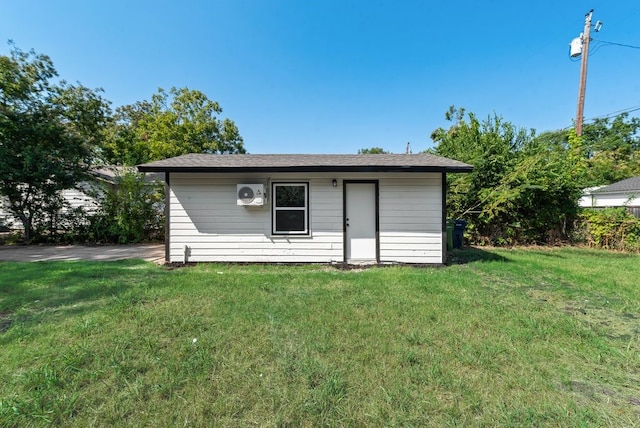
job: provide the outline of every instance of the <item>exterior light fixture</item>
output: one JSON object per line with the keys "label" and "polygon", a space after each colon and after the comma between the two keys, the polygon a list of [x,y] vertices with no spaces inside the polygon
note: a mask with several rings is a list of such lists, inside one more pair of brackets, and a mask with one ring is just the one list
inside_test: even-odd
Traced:
{"label": "exterior light fixture", "polygon": [[333,187],[337,187],[337,180],[335,179],[333,179],[332,182]]}

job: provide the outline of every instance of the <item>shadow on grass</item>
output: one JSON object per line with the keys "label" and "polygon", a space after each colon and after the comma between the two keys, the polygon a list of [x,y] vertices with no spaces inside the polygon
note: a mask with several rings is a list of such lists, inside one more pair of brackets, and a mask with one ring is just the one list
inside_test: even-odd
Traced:
{"label": "shadow on grass", "polygon": [[447,265],[464,264],[479,262],[498,261],[505,262],[509,262],[510,259],[487,250],[474,247],[464,247],[466,248],[448,251],[447,256]]}
{"label": "shadow on grass", "polygon": [[140,286],[155,285],[162,281],[152,281],[164,272],[154,265],[140,260],[125,260],[127,261],[105,262],[71,261],[57,262],[40,262],[36,263],[20,262],[0,263],[0,321],[8,325],[6,331],[19,313],[23,321],[38,317],[41,313],[54,311],[58,314],[71,315],[90,312],[104,305],[104,298],[127,295],[128,291]]}

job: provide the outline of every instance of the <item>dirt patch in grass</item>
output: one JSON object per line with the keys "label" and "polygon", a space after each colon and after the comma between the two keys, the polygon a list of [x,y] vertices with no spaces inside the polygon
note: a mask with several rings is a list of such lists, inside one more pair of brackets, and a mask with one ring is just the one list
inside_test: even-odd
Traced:
{"label": "dirt patch in grass", "polygon": [[593,296],[595,297],[590,299],[570,300],[558,298],[558,294],[551,291],[547,291],[543,289],[531,288],[527,293],[532,299],[553,305],[556,309],[569,316],[575,317],[579,319],[590,327],[603,330],[609,338],[629,341],[628,347],[634,346],[640,346],[640,343],[633,343],[640,333],[640,315],[628,312],[621,312],[612,308],[611,301],[604,297]]}
{"label": "dirt patch in grass", "polygon": [[0,311],[0,333],[3,333],[9,329],[13,322],[12,315],[9,311]]}
{"label": "dirt patch in grass", "polygon": [[163,265],[166,269],[167,270],[171,270],[189,267],[193,267],[197,266],[197,263],[195,262],[179,263],[181,262],[168,262]]}
{"label": "dirt patch in grass", "polygon": [[640,416],[640,397],[629,396],[627,391],[621,390],[613,390],[602,385],[584,380],[571,380],[559,388],[559,389],[571,392],[581,401],[589,401],[602,404],[606,403],[618,406],[627,403],[638,407],[638,415]]}
{"label": "dirt patch in grass", "polygon": [[618,393],[613,391],[583,380],[571,380],[562,387],[561,389],[572,392],[574,394],[582,400],[587,400],[599,403],[603,401],[613,401],[618,400],[621,398]]}

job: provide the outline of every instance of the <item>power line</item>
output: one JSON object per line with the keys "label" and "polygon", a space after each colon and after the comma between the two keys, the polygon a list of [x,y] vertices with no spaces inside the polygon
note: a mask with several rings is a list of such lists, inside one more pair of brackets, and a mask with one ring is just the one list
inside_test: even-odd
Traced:
{"label": "power line", "polygon": [[604,41],[600,40],[595,40],[599,43],[603,45],[612,45],[617,46],[630,48],[635,49],[640,49],[640,46],[636,46],[632,45],[624,44],[613,42]]}
{"label": "power line", "polygon": [[636,105],[638,106],[635,106],[620,110],[614,112],[599,116],[593,117],[585,120],[587,120],[592,121],[598,119],[605,119],[617,116],[624,113],[629,113],[640,110],[640,105]]}
{"label": "power line", "polygon": [[[584,119],[585,123],[587,121],[592,122],[598,119],[608,119],[619,115],[625,113],[629,113],[640,110],[640,105],[634,106],[619,110],[599,116],[595,116],[590,118]],[[575,124],[560,129],[563,130],[567,130],[573,128]]]}

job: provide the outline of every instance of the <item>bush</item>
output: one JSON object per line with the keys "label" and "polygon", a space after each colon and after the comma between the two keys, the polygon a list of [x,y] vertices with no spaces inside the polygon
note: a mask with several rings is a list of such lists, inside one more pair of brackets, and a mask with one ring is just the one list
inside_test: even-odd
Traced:
{"label": "bush", "polygon": [[628,212],[626,208],[622,207],[620,208],[609,208],[600,210],[588,209],[584,210],[579,216],[578,224],[576,228],[576,232],[575,241],[599,248],[638,252],[640,249],[640,220]]}
{"label": "bush", "polygon": [[88,241],[96,242],[124,244],[158,240],[163,239],[164,229],[164,189],[160,183],[149,183],[145,181],[143,174],[130,172],[117,177],[115,184],[100,195],[96,195],[100,205],[96,213],[88,216],[88,224],[82,227],[82,233]]}

